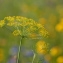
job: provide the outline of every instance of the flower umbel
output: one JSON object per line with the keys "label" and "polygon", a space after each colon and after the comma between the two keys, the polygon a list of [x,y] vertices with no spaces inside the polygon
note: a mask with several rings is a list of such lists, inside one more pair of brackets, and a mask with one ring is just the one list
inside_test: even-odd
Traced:
{"label": "flower umbel", "polygon": [[2,19],[0,22],[0,27],[3,27],[5,23],[4,19],[3,21]]}
{"label": "flower umbel", "polygon": [[[0,27],[1,27],[5,26],[3,25],[15,28],[15,31],[13,31],[13,35],[16,36],[21,35],[22,32],[22,35],[27,36],[28,36],[34,33],[35,34],[36,33],[38,37],[38,35],[41,36],[47,36],[48,32],[46,30],[43,26],[32,19],[29,19],[25,17],[17,16],[12,16],[14,17],[8,16],[10,17],[5,17],[3,21],[2,19],[0,22]],[[17,28],[18,28],[18,29],[17,30]]]}

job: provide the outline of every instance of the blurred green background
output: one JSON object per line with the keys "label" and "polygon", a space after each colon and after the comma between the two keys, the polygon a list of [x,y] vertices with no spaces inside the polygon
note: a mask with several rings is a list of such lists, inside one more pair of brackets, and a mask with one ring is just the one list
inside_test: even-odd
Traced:
{"label": "blurred green background", "polygon": [[[34,50],[37,55],[37,56],[34,61],[34,63],[63,63],[63,0],[0,0],[0,20],[4,19],[4,17],[11,16],[21,16],[33,19],[38,22],[42,24],[43,26],[44,24],[44,26],[49,33],[49,37],[47,39],[46,37],[41,39],[23,39],[23,43],[22,48],[23,48],[23,52],[21,52],[21,56],[22,55],[20,59],[21,60],[20,63],[33,63],[31,62],[33,57],[33,52],[32,54],[31,50]],[[10,50],[13,51],[11,50],[13,47],[16,48],[14,47],[19,46],[20,38],[21,37],[16,37],[11,34],[10,29],[3,28],[3,30],[1,27],[0,32],[0,63],[15,63],[13,62],[9,62],[12,57],[9,56],[13,56],[12,55],[13,53],[14,52],[10,53]],[[44,55],[42,52],[42,55],[36,53],[36,47],[35,47],[37,42],[41,40],[42,41],[44,41],[49,44],[48,46],[48,50],[47,54]],[[25,54],[30,54],[30,56],[29,57]],[[9,57],[11,58],[9,60]]]}

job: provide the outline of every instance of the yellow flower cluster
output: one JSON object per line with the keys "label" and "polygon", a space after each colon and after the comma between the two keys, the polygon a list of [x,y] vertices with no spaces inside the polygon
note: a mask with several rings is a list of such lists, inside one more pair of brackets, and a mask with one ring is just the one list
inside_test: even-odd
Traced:
{"label": "yellow flower cluster", "polygon": [[8,21],[7,25],[10,26],[21,26],[34,25],[35,24],[34,20],[30,19],[25,18],[27,17],[16,16],[12,16],[14,17],[8,16],[10,17],[6,17],[3,19]]}
{"label": "yellow flower cluster", "polygon": [[0,22],[0,27],[3,27],[5,23],[4,19],[3,21],[2,19]]}
{"label": "yellow flower cluster", "polygon": [[59,32],[63,31],[63,18],[61,18],[60,23],[56,25],[55,29]]}
{"label": "yellow flower cluster", "polygon": [[[38,32],[36,33],[39,34],[41,36],[46,36],[48,33],[43,26],[32,19],[29,19],[25,17],[17,16],[12,16],[14,17],[8,16],[10,17],[5,17],[3,21],[2,19],[0,22],[0,27],[3,27],[4,25],[7,26],[11,27],[12,25],[15,29],[15,31],[13,33],[15,36],[23,34],[21,35],[24,35],[25,32],[28,36],[29,35],[32,33]],[[5,25],[5,24],[6,24],[7,25]],[[17,30],[17,28],[18,28],[18,29]],[[19,31],[18,32],[18,30],[19,30]],[[21,34],[21,32],[22,32],[22,33]]]}
{"label": "yellow flower cluster", "polygon": [[43,30],[41,29],[39,30],[39,34],[43,36],[45,36],[49,33],[43,28]]}
{"label": "yellow flower cluster", "polygon": [[42,41],[38,41],[36,44],[36,49],[37,53],[42,54],[46,54],[47,52],[48,44],[46,42]]}
{"label": "yellow flower cluster", "polygon": [[13,33],[14,37],[15,36],[21,35],[21,31],[19,30],[15,30]]}

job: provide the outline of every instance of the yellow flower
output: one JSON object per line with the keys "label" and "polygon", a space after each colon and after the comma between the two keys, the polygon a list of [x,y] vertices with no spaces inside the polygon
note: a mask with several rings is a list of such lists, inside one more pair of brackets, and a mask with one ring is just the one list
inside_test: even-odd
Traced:
{"label": "yellow flower", "polygon": [[60,23],[56,25],[55,29],[59,32],[63,31],[63,18],[61,18],[60,21]]}
{"label": "yellow flower", "polygon": [[9,17],[5,17],[4,20],[8,19],[6,20],[10,21],[14,21],[15,19],[14,20],[15,16],[11,17],[10,15]]}
{"label": "yellow flower", "polygon": [[0,48],[0,62],[4,60],[4,53],[3,49]]}
{"label": "yellow flower", "polygon": [[[1,21],[0,22],[0,27],[1,27],[5,24],[7,25],[4,26],[11,26],[9,27],[13,26],[16,30],[18,28],[16,27],[21,28],[23,29],[22,34],[23,32],[23,30],[25,34],[26,33],[26,31],[28,35],[32,33],[32,32],[36,32],[37,30],[38,35],[39,35],[43,36],[41,35],[46,36],[48,35],[48,33],[44,27],[45,26],[43,26],[32,19],[29,19],[25,17],[19,16],[12,16],[14,17],[8,16],[10,17],[6,17],[5,16],[4,20]],[[13,34],[16,35],[16,36],[21,34],[20,31],[22,30],[18,31],[14,31]],[[5,21],[6,23],[4,23],[4,21],[5,19]],[[27,31],[27,30],[28,30],[29,31]]]}
{"label": "yellow flower", "polygon": [[59,24],[57,24],[55,28],[58,32],[59,32],[63,31],[63,25]]}
{"label": "yellow flower", "polygon": [[43,41],[38,41],[36,44],[36,49],[37,53],[42,54],[46,54],[47,52],[48,44]]}
{"label": "yellow flower", "polygon": [[6,17],[3,19],[7,21],[7,25],[9,26],[13,26],[14,24],[15,16],[11,17],[12,16]]}
{"label": "yellow flower", "polygon": [[39,28],[40,28],[44,27],[40,24],[37,24],[35,25]]}
{"label": "yellow flower", "polygon": [[61,53],[61,49],[58,47],[53,47],[52,49],[51,47],[50,53],[52,56],[56,56],[60,54]]}
{"label": "yellow flower", "polygon": [[0,27],[3,27],[5,25],[5,21],[3,20],[1,20],[0,23]]}
{"label": "yellow flower", "polygon": [[14,22],[8,22],[7,25],[9,26],[13,26],[14,24]]}
{"label": "yellow flower", "polygon": [[19,30],[15,30],[13,33],[14,37],[15,36],[21,35],[21,31]]}
{"label": "yellow flower", "polygon": [[48,32],[43,28],[44,29],[39,29],[39,33],[40,35],[46,37],[44,36],[48,36]]}
{"label": "yellow flower", "polygon": [[63,63],[63,56],[61,56],[57,58],[57,63]]}

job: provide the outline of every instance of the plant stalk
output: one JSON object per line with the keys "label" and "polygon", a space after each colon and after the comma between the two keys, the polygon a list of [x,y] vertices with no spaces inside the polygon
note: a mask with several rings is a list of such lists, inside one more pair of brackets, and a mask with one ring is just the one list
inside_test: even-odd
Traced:
{"label": "plant stalk", "polygon": [[22,42],[23,37],[21,37],[19,46],[18,50],[19,48],[17,58],[17,62],[15,63],[19,63],[20,54],[21,50]]}
{"label": "plant stalk", "polygon": [[34,63],[34,62],[36,55],[35,53],[34,53],[32,61],[32,63]]}

